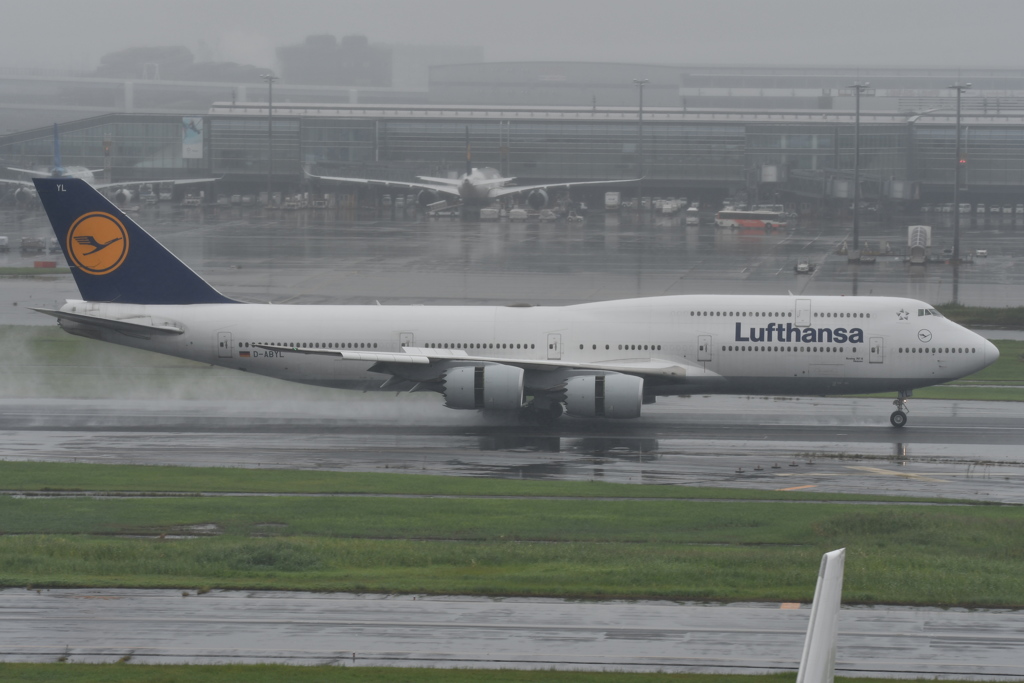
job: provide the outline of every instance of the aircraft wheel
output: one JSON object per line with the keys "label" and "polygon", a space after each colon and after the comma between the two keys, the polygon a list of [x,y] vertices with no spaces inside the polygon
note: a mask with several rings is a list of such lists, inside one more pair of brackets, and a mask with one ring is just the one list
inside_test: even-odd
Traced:
{"label": "aircraft wheel", "polygon": [[890,421],[893,427],[902,428],[906,423],[908,418],[906,413],[899,411],[894,411],[890,417]]}
{"label": "aircraft wheel", "polygon": [[563,415],[564,411],[562,404],[558,402],[552,402],[542,409],[536,411],[537,420],[541,426],[550,426],[559,418]]}

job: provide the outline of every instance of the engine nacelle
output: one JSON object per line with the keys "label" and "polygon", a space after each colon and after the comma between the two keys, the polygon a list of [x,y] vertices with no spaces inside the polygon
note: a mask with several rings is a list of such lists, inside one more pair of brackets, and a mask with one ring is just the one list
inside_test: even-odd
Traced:
{"label": "engine nacelle", "polygon": [[548,199],[548,195],[546,191],[542,189],[537,189],[530,192],[527,196],[527,202],[529,206],[535,210],[543,209],[547,205]]}
{"label": "engine nacelle", "polygon": [[133,191],[123,187],[116,190],[112,193],[112,198],[115,202],[124,204],[131,201],[134,195]]}
{"label": "engine nacelle", "polygon": [[572,377],[567,381],[565,405],[567,413],[572,416],[589,418],[598,417],[621,419],[635,418],[640,416],[643,399],[643,378],[616,373]]}
{"label": "engine nacelle", "polygon": [[439,196],[437,192],[425,189],[418,192],[416,199],[418,206],[425,209],[431,204],[439,200]]}
{"label": "engine nacelle", "polygon": [[447,408],[461,409],[516,410],[523,406],[524,380],[524,369],[506,365],[492,364],[479,366],[459,366],[448,371],[444,378],[444,393]]}

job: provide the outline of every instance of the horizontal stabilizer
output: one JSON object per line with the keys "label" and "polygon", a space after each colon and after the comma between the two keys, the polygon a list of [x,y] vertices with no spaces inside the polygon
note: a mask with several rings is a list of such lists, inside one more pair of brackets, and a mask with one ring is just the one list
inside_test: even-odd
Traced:
{"label": "horizontal stabilizer", "polygon": [[150,316],[144,316],[125,319],[116,319],[49,309],[33,308],[31,310],[55,317],[61,320],[67,320],[79,323],[117,331],[136,336],[140,334],[155,334],[178,335],[183,334],[183,329],[170,323],[156,323]]}

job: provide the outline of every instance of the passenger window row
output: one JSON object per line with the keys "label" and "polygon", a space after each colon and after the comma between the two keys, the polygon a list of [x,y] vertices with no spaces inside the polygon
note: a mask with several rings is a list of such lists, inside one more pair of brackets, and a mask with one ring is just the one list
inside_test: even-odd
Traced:
{"label": "passenger window row", "polygon": [[511,343],[436,343],[432,342],[426,344],[426,348],[461,349],[535,349],[535,344]]}
{"label": "passenger window row", "polygon": [[[629,345],[631,344],[618,344],[618,350],[661,350],[662,346],[650,344],[645,345],[637,344]],[[603,346],[605,350],[610,350],[610,345],[607,344]],[[582,350],[585,348],[585,344],[580,344],[578,349]],[[593,343],[592,350],[596,350],[599,346]]]}
{"label": "passenger window row", "polygon": [[942,347],[906,347],[908,348],[899,347],[899,353],[923,353],[927,354],[944,353],[952,354],[961,353],[976,353],[976,348],[956,347],[958,348]]}
{"label": "passenger window row", "polygon": [[[299,348],[350,349],[358,349],[377,348],[377,343],[357,342],[283,342],[252,342],[252,346],[262,345],[273,346],[280,346],[294,348]],[[250,342],[239,342],[239,348],[250,348]]]}
{"label": "passenger window row", "polygon": [[[740,312],[730,311],[723,312],[719,311],[690,311],[691,317],[759,317],[793,317],[792,312],[748,312],[744,311]],[[871,313],[850,313],[828,312],[822,313],[814,312],[813,317],[830,318],[871,318]],[[933,312],[928,315],[940,315],[936,312]]]}
{"label": "passenger window row", "polygon": [[[736,351],[745,352],[749,351],[760,352],[801,352],[842,353],[845,347],[823,347],[798,345],[792,346],[771,346],[745,345],[739,346],[727,345],[729,346],[722,345],[722,351]],[[857,348],[853,346],[851,352],[856,353]]]}

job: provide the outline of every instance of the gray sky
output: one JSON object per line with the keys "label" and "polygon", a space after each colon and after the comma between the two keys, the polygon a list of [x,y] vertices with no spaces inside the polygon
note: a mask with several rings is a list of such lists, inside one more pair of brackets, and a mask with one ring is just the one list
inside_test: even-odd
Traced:
{"label": "gray sky", "polygon": [[134,46],[186,45],[201,59],[274,66],[274,48],[315,33],[366,34],[375,43],[483,45],[487,61],[554,60],[670,63],[978,67],[1024,68],[1024,0],[690,0],[503,0],[173,0],[50,0],[30,3],[6,2],[0,23],[0,67],[94,68],[102,54]]}

